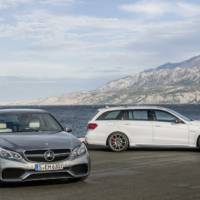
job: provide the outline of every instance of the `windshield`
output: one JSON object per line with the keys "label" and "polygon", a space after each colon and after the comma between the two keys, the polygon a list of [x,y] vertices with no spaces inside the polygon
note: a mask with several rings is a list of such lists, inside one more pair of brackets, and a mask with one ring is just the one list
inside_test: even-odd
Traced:
{"label": "windshield", "polygon": [[2,133],[6,133],[19,132],[17,133],[24,132],[46,132],[44,131],[53,132],[59,132],[63,130],[61,126],[50,114],[46,113],[7,113],[3,114],[0,114],[0,134]]}

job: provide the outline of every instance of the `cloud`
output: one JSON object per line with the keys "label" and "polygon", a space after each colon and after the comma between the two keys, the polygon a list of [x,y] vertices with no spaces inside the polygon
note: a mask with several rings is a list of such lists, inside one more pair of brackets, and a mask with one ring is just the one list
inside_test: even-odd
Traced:
{"label": "cloud", "polygon": [[[4,76],[19,76],[38,77],[45,77],[43,76],[50,77],[67,77],[67,75],[68,73],[75,74],[77,73],[76,70],[71,68],[65,64],[55,64],[47,63],[35,60],[36,61],[25,61],[21,60],[23,61],[11,61],[1,62],[1,66],[5,66],[1,69],[1,74]],[[47,76],[45,75],[46,73],[47,75]]]}
{"label": "cloud", "polygon": [[[179,2],[179,8],[181,6],[184,17],[176,18],[172,20],[167,18],[161,19],[159,17],[154,20],[154,18],[129,18],[97,16],[88,16],[81,14],[74,14],[54,12],[47,9],[43,10],[43,6],[39,9],[34,9],[29,12],[10,13],[8,18],[12,18],[12,20],[7,20],[4,15],[1,16],[0,31],[0,40],[1,44],[0,51],[0,64],[5,67],[0,74],[24,75],[30,73],[34,75],[44,74],[44,76],[62,76],[62,74],[70,77],[83,76],[88,77],[105,76],[104,71],[111,75],[115,68],[119,67],[121,70],[116,71],[119,75],[142,70],[142,69],[155,66],[167,61],[185,59],[184,55],[188,57],[194,52],[197,52],[199,48],[199,32],[200,34],[199,20],[196,16],[199,12],[194,7],[183,2]],[[148,15],[159,16],[172,11],[164,6],[165,1],[161,1],[156,9],[152,7],[148,11]],[[14,60],[8,64],[7,60]],[[152,3],[156,1],[148,1],[148,3]],[[45,3],[50,0],[42,1]],[[189,16],[187,19],[186,12]]]}
{"label": "cloud", "polygon": [[[153,38],[154,36],[162,38],[171,37],[179,37],[187,34],[192,31],[195,31],[199,28],[194,26],[198,24],[198,19],[194,20],[176,20],[168,22],[169,21],[152,22],[146,23],[146,21],[138,21],[130,19],[109,18],[95,17],[89,16],[59,15],[51,14],[45,11],[35,11],[30,14],[17,15],[12,23],[0,23],[0,38],[5,37],[9,37],[21,39],[31,39],[31,43],[33,46],[37,46],[50,48],[52,45],[52,48],[57,47],[62,49],[64,46],[78,48],[94,48],[103,47],[111,45],[117,48],[131,41],[140,41],[140,39],[145,39],[149,40],[148,34]],[[172,28],[176,26],[176,29]]]}
{"label": "cloud", "polygon": [[175,13],[175,9],[179,9],[177,11],[180,15],[188,17],[189,16],[193,17],[198,16],[200,15],[200,5],[198,4],[183,2],[177,2],[176,7],[174,10]]}
{"label": "cloud", "polygon": [[34,5],[42,4],[55,5],[64,4],[68,4],[73,2],[76,0],[0,0],[0,9],[7,9],[11,7],[15,7],[16,6],[21,5],[25,4],[23,5],[36,4]]}
{"label": "cloud", "polygon": [[26,0],[0,0],[0,9],[4,9],[10,7],[16,6],[18,4],[26,3]]}
{"label": "cloud", "polygon": [[[104,36],[102,37],[106,39],[113,36],[113,31],[119,31],[123,28],[126,29],[129,27],[130,21],[126,20],[120,20],[116,18],[103,18],[83,16],[63,15],[59,15],[51,14],[45,11],[35,11],[30,14],[26,14],[15,16],[15,20],[11,23],[4,22],[0,24],[0,37],[11,37],[21,39],[32,39],[31,44],[36,45],[40,45],[48,48],[57,44],[56,46],[61,48],[64,46],[81,48],[88,47],[96,47],[101,45],[101,41],[99,41],[100,44],[97,45],[98,41],[94,42],[91,38]],[[86,46],[83,44],[89,44]]]}
{"label": "cloud", "polygon": [[132,13],[139,14],[151,17],[156,17],[171,14],[176,15],[189,17],[187,16],[193,16],[200,15],[200,5],[198,4],[193,3],[189,3],[185,1],[178,1],[154,0],[140,0],[135,3],[127,4],[123,4],[119,6],[120,9],[124,11]]}
{"label": "cloud", "polygon": [[120,6],[120,9],[124,11],[136,13],[140,13],[141,14],[157,16],[162,15],[169,11],[170,8],[169,7],[168,3],[157,1],[151,1],[144,0],[146,1],[139,1],[133,4],[124,4]]}
{"label": "cloud", "polygon": [[36,3],[50,5],[55,5],[53,6],[58,5],[64,5],[73,3],[78,0],[32,0],[33,2],[31,3]]}

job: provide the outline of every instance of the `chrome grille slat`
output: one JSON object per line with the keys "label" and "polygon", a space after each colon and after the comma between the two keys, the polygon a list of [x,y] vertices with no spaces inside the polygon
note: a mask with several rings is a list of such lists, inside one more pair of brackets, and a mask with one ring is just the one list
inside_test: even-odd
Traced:
{"label": "chrome grille slat", "polygon": [[[29,154],[28,157],[39,157],[44,154]],[[68,153],[62,153],[58,154],[53,154],[56,156],[68,156],[70,154]]]}
{"label": "chrome grille slat", "polygon": [[[44,157],[45,152],[49,151],[49,149],[45,149],[47,150],[39,150],[25,151],[24,154],[25,158],[29,161],[34,162],[47,162]],[[61,161],[67,159],[70,155],[70,149],[51,149],[51,151],[55,153],[54,154],[55,158],[50,162],[54,162]]]}

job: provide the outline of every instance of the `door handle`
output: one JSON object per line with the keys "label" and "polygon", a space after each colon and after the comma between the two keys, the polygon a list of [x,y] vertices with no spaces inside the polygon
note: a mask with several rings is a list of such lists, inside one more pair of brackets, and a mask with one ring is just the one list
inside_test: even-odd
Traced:
{"label": "door handle", "polygon": [[159,125],[155,125],[155,127],[162,127]]}

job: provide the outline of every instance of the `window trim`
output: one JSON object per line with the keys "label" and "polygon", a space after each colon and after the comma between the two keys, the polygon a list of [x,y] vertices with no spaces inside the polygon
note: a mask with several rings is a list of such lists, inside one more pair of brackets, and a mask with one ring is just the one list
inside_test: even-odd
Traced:
{"label": "window trim", "polygon": [[[185,122],[183,120],[172,113],[168,111],[164,110],[154,109],[144,109],[140,108],[142,109],[128,109],[112,110],[106,111],[102,113],[98,116],[96,120],[99,121],[121,121],[125,120],[130,121],[139,121],[148,122],[146,121],[153,122],[159,122],[174,123],[178,123],[175,121],[178,120],[179,122],[180,123],[185,124]],[[130,111],[147,111],[148,117],[148,119],[147,120],[143,119],[129,119],[128,112]],[[174,117],[176,120],[174,121],[157,120],[156,117],[156,111],[158,111],[166,113]],[[106,115],[106,113],[114,112],[118,111],[120,112],[118,117],[116,118],[118,119],[99,119],[104,115]]]}

